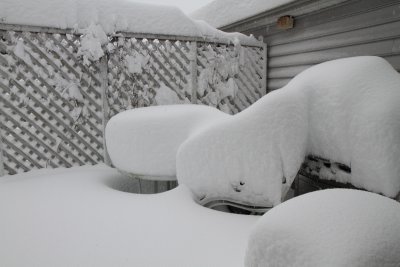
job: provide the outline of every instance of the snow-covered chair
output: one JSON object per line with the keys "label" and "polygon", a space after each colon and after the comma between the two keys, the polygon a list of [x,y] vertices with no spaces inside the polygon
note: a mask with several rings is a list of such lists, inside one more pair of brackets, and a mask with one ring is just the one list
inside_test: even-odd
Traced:
{"label": "snow-covered chair", "polygon": [[342,189],[330,189],[307,194],[288,200],[265,214],[257,223],[253,229],[249,239],[245,262],[247,267],[267,266],[282,267],[300,266],[315,267],[342,267],[346,266],[359,267],[376,267],[380,266],[395,267],[400,266],[400,203],[380,195],[358,190]]}
{"label": "snow-covered chair", "polygon": [[214,109],[190,105],[145,108],[120,114],[111,119],[107,126],[106,139],[111,158],[118,168],[135,173],[174,175],[176,170],[179,183],[190,187],[200,204],[219,201],[257,207],[270,207],[279,204],[291,185],[307,155],[313,155],[351,166],[351,175],[338,176],[342,182],[347,182],[361,188],[394,197],[400,192],[400,148],[398,144],[400,137],[400,76],[389,63],[379,57],[354,57],[326,62],[310,68],[298,75],[284,88],[270,93],[242,112],[233,116],[222,114]]}

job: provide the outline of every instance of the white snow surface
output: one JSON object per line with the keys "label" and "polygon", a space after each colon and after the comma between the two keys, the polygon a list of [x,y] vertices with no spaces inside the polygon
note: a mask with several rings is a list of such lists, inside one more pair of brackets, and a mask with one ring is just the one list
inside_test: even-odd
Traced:
{"label": "white snow surface", "polygon": [[252,16],[275,8],[295,1],[297,0],[227,0],[215,0],[190,14],[194,19],[203,20],[207,22],[211,25],[218,28]]}
{"label": "white snow surface", "polygon": [[177,161],[177,175],[179,183],[184,184],[193,190],[198,199],[225,198],[260,205],[275,205],[279,203],[293,181],[306,155],[312,154],[351,166],[352,174],[347,182],[359,187],[394,198],[400,191],[400,75],[382,58],[366,56],[335,60],[317,65],[308,69],[297,76],[286,87],[268,94],[240,113],[233,116],[229,116],[187,139],[178,150]]}
{"label": "white snow surface", "polygon": [[128,190],[131,179],[124,178],[114,169],[101,165],[93,167],[81,167],[69,169],[46,170],[34,171],[24,174],[1,177],[0,182],[0,266],[10,266],[127,266],[242,266],[247,239],[251,228],[259,217],[228,214],[204,208],[196,204],[189,190],[183,186],[167,192],[153,195],[141,195],[119,191],[112,188]]}
{"label": "white snow surface", "polygon": [[90,62],[99,60],[104,54],[102,46],[108,43],[108,38],[102,27],[98,24],[91,23],[87,28],[82,30],[83,35],[80,42],[80,46],[78,51],[78,55],[83,55],[83,61],[85,65],[90,65]]}
{"label": "white snow surface", "polygon": [[[167,86],[165,84],[161,83],[159,88],[156,89],[155,101],[157,105],[171,105],[178,104],[183,102],[183,100],[181,100],[175,91]],[[188,103],[190,103],[189,99],[188,101],[187,99]]]}
{"label": "white snow surface", "polygon": [[232,43],[234,43],[238,41],[242,44],[254,45],[255,44],[261,44],[254,38],[255,37],[250,35],[250,37],[246,35],[236,32],[224,32],[215,28],[212,26],[207,22],[203,20],[194,20],[198,29],[200,32],[202,37],[206,37],[210,39],[215,39],[224,41]]}
{"label": "white snow surface", "polygon": [[148,68],[148,64],[150,60],[151,56],[148,54],[144,55],[134,50],[131,54],[126,56],[124,62],[127,69],[128,73],[133,74],[142,74],[143,70],[147,70]]}
{"label": "white snow surface", "polygon": [[245,266],[254,267],[261,266],[266,267],[270,266],[281,267],[339,267],[343,266],[362,267],[397,267],[400,263],[400,203],[385,197],[372,193],[357,190],[331,189],[311,193],[286,201],[268,212],[259,220],[253,229],[249,239],[245,260]]}
{"label": "white snow surface", "polygon": [[129,173],[154,176],[161,176],[157,179],[175,179],[176,173],[176,156],[178,148],[187,138],[195,133],[200,131],[205,127],[229,116],[215,108],[201,105],[184,105],[156,106],[135,109],[122,112],[111,118],[106,127],[106,143],[109,155],[114,165],[119,169]]}
{"label": "white snow surface", "polygon": [[[260,44],[257,40],[239,33],[232,34],[228,34],[209,27],[205,27],[203,22],[198,22],[188,17],[177,7],[138,3],[127,0],[37,0],[33,1],[29,0],[2,0],[0,3],[0,19],[1,23],[10,24],[51,27],[63,29],[74,29],[85,34],[85,30],[93,25],[99,25],[106,34],[111,34],[117,32],[127,32],[172,35],[195,37],[203,37],[212,36],[213,38],[232,41],[234,36],[249,44]],[[94,47],[98,45],[93,38],[88,38],[86,46]]]}

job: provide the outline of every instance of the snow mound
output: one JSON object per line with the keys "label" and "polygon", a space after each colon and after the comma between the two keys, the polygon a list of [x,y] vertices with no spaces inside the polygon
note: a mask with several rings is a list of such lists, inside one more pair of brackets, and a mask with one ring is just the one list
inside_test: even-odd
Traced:
{"label": "snow mound", "polygon": [[391,197],[395,197],[400,191],[400,82],[400,76],[387,61],[378,57],[370,57],[366,56],[343,59],[328,62],[307,70],[293,79],[286,88],[295,91],[302,91],[306,98],[308,126],[308,138],[307,153],[329,159],[351,167],[351,176],[338,177],[341,182],[347,182],[359,187]]}
{"label": "snow mound", "polygon": [[230,115],[228,115],[214,108],[200,105],[186,105],[157,106],[141,108],[126,111],[118,114],[110,119],[106,127],[106,143],[109,155],[114,165],[119,169],[129,173],[154,176],[160,176],[159,179],[175,179],[176,171],[176,154],[179,146],[190,136],[194,133],[200,131],[206,126]]}
{"label": "snow mound", "polygon": [[349,266],[356,267],[399,266],[400,260],[400,204],[388,198],[375,194],[357,190],[333,189],[310,193],[290,200],[272,209],[261,218],[253,229],[249,239],[245,260],[245,266],[280,266],[285,267],[294,266],[298,267],[305,266],[309,267],[330,266]]}
{"label": "snow mound", "polygon": [[183,143],[178,152],[177,161],[177,174],[179,182],[191,188],[198,199],[226,198],[261,205],[275,205],[279,203],[293,181],[306,155],[312,154],[351,166],[352,172],[349,183],[394,198],[400,191],[400,98],[400,75],[383,59],[376,57],[355,57],[326,62],[310,68],[298,75],[286,86],[265,96],[242,112],[211,125],[208,129],[191,137]]}
{"label": "snow mound", "polygon": [[107,266],[194,266],[243,266],[246,244],[251,228],[259,217],[237,215],[214,211],[200,206],[196,204],[189,189],[182,186],[164,193],[149,195],[142,195],[118,191],[111,188],[109,184],[128,183],[133,180],[124,178],[115,170],[103,165],[51,170],[46,169],[10,176],[0,177],[0,266],[41,266],[45,267],[58,266],[94,266],[98,267]]}

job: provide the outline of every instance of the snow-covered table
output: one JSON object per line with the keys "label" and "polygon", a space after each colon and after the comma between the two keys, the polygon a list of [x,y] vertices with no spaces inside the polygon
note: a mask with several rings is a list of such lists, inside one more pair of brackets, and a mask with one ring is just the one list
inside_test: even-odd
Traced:
{"label": "snow-covered table", "polygon": [[229,214],[208,209],[200,206],[193,201],[190,191],[181,186],[171,191],[154,195],[140,195],[118,191],[122,189],[128,190],[133,180],[125,179],[115,170],[105,166],[70,168],[68,169],[42,170],[14,176],[3,177],[0,181],[0,266],[180,266],[242,266],[248,235],[254,223],[260,217]]}

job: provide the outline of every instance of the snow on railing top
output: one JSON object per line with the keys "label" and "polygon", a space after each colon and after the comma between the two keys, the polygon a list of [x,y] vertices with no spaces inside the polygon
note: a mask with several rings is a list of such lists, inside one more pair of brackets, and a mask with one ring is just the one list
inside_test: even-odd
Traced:
{"label": "snow on railing top", "polygon": [[191,15],[192,18],[197,19],[203,20],[215,27],[220,27],[225,26],[238,21],[261,13],[295,1],[297,0],[249,0],[245,1],[241,0],[216,0],[193,12]]}
{"label": "snow on railing top", "polygon": [[203,22],[196,21],[185,15],[182,11],[175,7],[154,5],[130,2],[125,0],[37,0],[33,1],[29,0],[5,0],[0,2],[0,22],[4,24],[20,25],[24,25],[62,29],[72,29],[79,33],[83,31],[92,25],[100,25],[106,34],[114,34],[120,32],[165,35],[174,35],[205,39],[214,41],[233,42],[234,39],[238,39],[243,45],[256,45],[261,43],[253,37],[246,36],[239,33],[225,33],[214,28]]}

